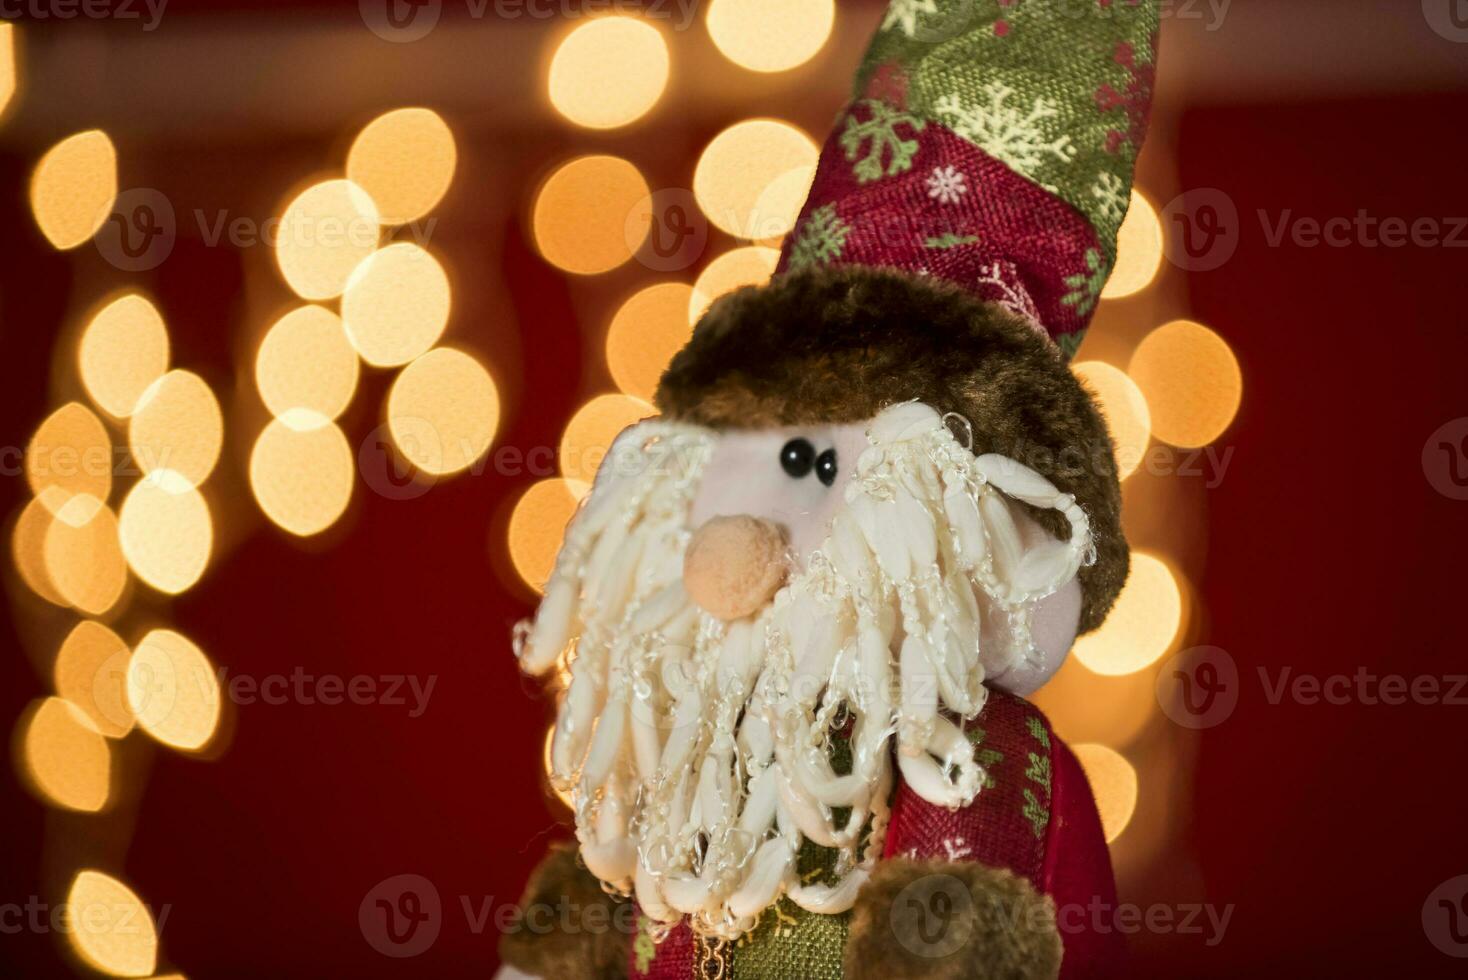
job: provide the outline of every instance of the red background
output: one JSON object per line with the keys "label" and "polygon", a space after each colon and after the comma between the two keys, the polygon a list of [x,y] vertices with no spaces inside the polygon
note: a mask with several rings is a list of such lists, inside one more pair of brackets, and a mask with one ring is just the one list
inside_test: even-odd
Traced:
{"label": "red background", "polygon": [[[1449,674],[1466,671],[1457,624],[1468,504],[1439,496],[1424,478],[1420,454],[1430,433],[1465,410],[1462,292],[1468,249],[1270,246],[1257,215],[1449,217],[1468,215],[1466,97],[1461,93],[1189,106],[1180,118],[1175,164],[1181,188],[1222,188],[1240,210],[1239,250],[1221,269],[1188,277],[1192,314],[1227,337],[1244,370],[1244,405],[1223,443],[1236,448],[1226,479],[1206,496],[1207,561],[1194,586],[1207,617],[1195,639],[1229,650],[1243,674],[1241,703],[1228,722],[1201,734],[1189,802],[1176,812],[1179,862],[1162,859],[1121,896],[1144,906],[1194,880],[1190,896],[1235,909],[1224,942],[1208,948],[1198,936],[1151,937],[1135,945],[1140,973],[1226,977],[1261,963],[1318,975],[1449,975],[1460,971],[1423,938],[1421,903],[1438,882],[1468,871],[1460,779],[1468,706],[1269,704],[1255,668],[1289,666],[1297,673]],[[108,834],[133,835],[118,869],[155,909],[170,906],[162,943],[168,962],[192,976],[486,976],[496,965],[494,930],[471,931],[459,903],[512,902],[549,838],[563,834],[541,788],[539,752],[549,710],[513,667],[507,635],[532,604],[502,556],[507,512],[534,476],[489,469],[400,502],[358,487],[345,523],[306,547],[265,530],[236,535],[201,584],[167,609],[172,621],[233,672],[436,676],[428,711],[409,719],[407,707],[286,704],[239,707],[226,754],[210,764],[132,743],[127,762],[145,774],[114,828],[45,810],[0,766],[0,903],[54,893],[89,847],[110,854]],[[461,146],[461,170],[493,161],[494,184],[457,181],[437,241],[456,273],[452,336],[484,352],[507,399],[496,447],[555,446],[565,421],[586,396],[609,387],[599,360],[603,325],[580,314],[572,286],[533,253],[514,202],[498,201],[497,187],[524,198],[544,164],[565,155],[572,138],[553,134],[525,148],[506,136]],[[34,154],[8,143],[0,156],[1,444],[20,447],[51,405],[60,332],[110,272],[91,248],[61,256],[44,245],[27,210],[23,187]],[[230,326],[244,317],[247,258],[185,237],[147,285],[169,322],[175,358],[227,393],[246,385]],[[263,214],[318,148],[299,138],[266,143],[119,147],[183,212],[211,201],[202,173]],[[433,880],[445,905],[443,930],[432,950],[410,961],[385,958],[366,945],[357,924],[358,902],[379,880],[410,871]],[[0,718],[13,719],[48,687],[33,650],[65,618],[26,607],[0,625]],[[54,935],[0,934],[0,960],[20,976],[70,975]],[[210,500],[217,518],[259,525],[241,478],[243,453],[227,450],[218,481],[241,498]],[[389,376],[369,374],[342,426],[355,447],[373,430]],[[719,127],[695,125],[659,153],[688,160]],[[0,512],[13,514],[25,498],[23,479],[0,483]],[[798,109],[800,122],[818,133],[836,106]],[[68,852],[43,842],[83,839]],[[677,180],[672,161],[653,180]]]}

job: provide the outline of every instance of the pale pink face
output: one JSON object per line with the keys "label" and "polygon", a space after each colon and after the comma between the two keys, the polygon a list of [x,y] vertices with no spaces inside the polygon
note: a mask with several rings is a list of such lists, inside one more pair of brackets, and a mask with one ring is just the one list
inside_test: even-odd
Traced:
{"label": "pale pink face", "polygon": [[[867,423],[727,431],[722,433],[704,470],[689,518],[698,543],[700,531],[716,518],[749,517],[776,529],[786,545],[780,557],[797,573],[826,540],[832,518],[845,504],[844,492],[862,452],[868,448]],[[1036,606],[1031,630],[1042,661],[1035,666],[1019,666],[989,681],[1023,696],[1042,686],[1062,664],[1074,640],[1081,606],[1079,581],[1074,579]],[[735,530],[720,534],[714,564],[720,571],[769,560],[770,550],[761,535]],[[1017,507],[1013,511],[1027,547],[1047,539],[1047,533]],[[758,594],[735,608],[740,615],[767,599],[772,578],[749,574],[736,577],[755,581]],[[705,574],[690,563],[684,580],[690,595],[697,597],[710,591],[688,577]],[[834,454],[835,474],[828,484],[830,455]],[[809,471],[801,462],[809,458]]]}

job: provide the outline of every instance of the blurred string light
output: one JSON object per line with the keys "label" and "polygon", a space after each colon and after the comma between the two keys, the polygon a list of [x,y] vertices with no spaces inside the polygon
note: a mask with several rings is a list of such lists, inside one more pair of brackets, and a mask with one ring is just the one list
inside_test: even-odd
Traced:
{"label": "blurred string light", "polygon": [[586,275],[604,273],[628,261],[643,242],[651,225],[652,213],[644,207],[640,221],[631,220],[651,191],[639,170],[632,163],[615,156],[595,155],[579,157],[562,165],[547,178],[537,194],[533,208],[532,225],[536,245],[546,260],[564,271]]}
{"label": "blurred string light", "polygon": [[736,237],[761,240],[781,237],[793,228],[813,179],[820,149],[807,133],[788,123],[771,119],[752,119],[730,126],[712,139],[696,163],[693,182],[694,195],[701,209],[716,227]]}
{"label": "blurred string light", "polygon": [[422,218],[441,200],[451,181],[456,168],[457,152],[452,132],[441,116],[429,109],[412,107],[394,110],[378,116],[358,134],[348,154],[346,171],[348,178],[368,193],[378,209],[380,221],[385,225],[400,225]]}
{"label": "blurred string light", "polygon": [[715,44],[723,55],[736,64],[749,70],[764,73],[786,71],[805,63],[824,46],[831,33],[835,17],[835,0],[712,0],[706,18],[706,26]]}
{"label": "blurred string light", "polygon": [[276,259],[285,281],[301,297],[310,300],[323,300],[339,296],[346,287],[349,277],[362,261],[377,249],[380,240],[379,213],[370,196],[355,183],[344,179],[334,179],[315,184],[298,194],[283,210],[277,232]]}
{"label": "blurred string light", "polygon": [[[616,437],[629,426],[658,413],[652,405],[640,399],[621,394],[607,394],[594,397],[577,411],[565,428],[559,448],[559,463],[562,476],[585,486],[594,481],[597,470],[608,453]],[[578,486],[575,482],[569,482],[568,486]]]}
{"label": "blurred string light", "polygon": [[590,489],[587,483],[561,478],[552,478],[539,481],[528,488],[517,502],[512,512],[508,529],[508,542],[511,561],[523,581],[538,593],[542,592],[553,570],[567,524],[576,511],[579,501]]}
{"label": "blurred string light", "polygon": [[168,594],[179,594],[193,586],[205,571],[212,551],[213,525],[208,506],[189,478],[171,469],[155,469],[138,481],[123,500],[119,515],[119,531],[123,555],[135,575],[153,588]]}
{"label": "blurred string light", "polygon": [[1101,292],[1102,299],[1114,299],[1132,295],[1151,285],[1161,265],[1163,254],[1163,238],[1161,225],[1155,210],[1147,199],[1134,188],[1131,193],[1130,206],[1118,232],[1116,265]]}
{"label": "blurred string light", "polygon": [[468,468],[486,452],[498,428],[500,409],[498,389],[487,370],[469,354],[450,348],[436,348],[413,361],[395,378],[387,399],[387,422],[395,445],[416,468],[435,475],[454,473]]}
{"label": "blurred string light", "polygon": [[1135,383],[1120,369],[1101,361],[1085,361],[1072,364],[1072,370],[1095,395],[1113,441],[1119,479],[1125,479],[1137,469],[1145,455],[1151,436],[1151,419],[1146,400]]}
{"label": "blurred string light", "polygon": [[94,812],[101,810],[109,798],[111,779],[111,750],[106,740],[91,719],[73,704],[59,697],[47,697],[34,707],[23,723],[21,751],[26,771],[39,794],[55,806],[77,811]]}
{"label": "blurred string light", "polygon": [[111,876],[96,870],[83,870],[74,879],[69,889],[65,904],[77,922],[67,933],[71,946],[81,959],[100,972],[116,977],[143,977],[151,975],[156,967],[158,948],[157,930],[150,910],[131,889]]}
{"label": "blurred string light", "polygon": [[736,248],[719,256],[709,263],[696,279],[690,297],[688,314],[690,324],[696,324],[714,300],[727,293],[747,285],[764,284],[773,275],[779,260],[779,250],[761,245],[754,245]]}
{"label": "blurred string light", "polygon": [[87,614],[99,615],[112,608],[122,594],[127,582],[127,567],[119,541],[119,523],[112,510],[96,498],[84,493],[69,497],[49,523],[44,540],[44,564],[49,582],[68,604]]}
{"label": "blurred string light", "polygon": [[[66,496],[58,491],[54,493],[47,492],[28,502],[22,510],[14,529],[12,539],[12,556],[21,578],[35,594],[56,605],[65,606],[69,604],[52,583],[45,567],[45,543],[47,534],[54,519],[53,510],[42,498]],[[53,509],[61,509],[58,503]]]}
{"label": "blurred string light", "polygon": [[551,60],[548,82],[549,101],[567,120],[586,128],[607,129],[628,125],[645,115],[661,98],[669,79],[669,51],[660,31],[642,19],[622,16],[608,16],[589,20],[576,27],[561,41]]}
{"label": "blurred string light", "polygon": [[142,638],[128,663],[126,678],[126,698],[140,728],[160,743],[183,751],[195,751],[204,747],[217,731],[221,712],[221,692],[212,664],[201,650],[182,634],[166,629],[155,629]]}
{"label": "blurred string light", "polygon": [[0,115],[5,111],[14,93],[16,86],[16,72],[14,48],[14,26],[7,22],[0,22]]}
{"label": "blurred string light", "polygon": [[116,151],[110,138],[100,130],[90,130],[66,138],[46,152],[37,165],[30,184],[30,205],[36,221],[44,236],[57,249],[68,250],[85,243],[96,233],[111,212],[118,188]]}
{"label": "blurred string light", "polygon": [[135,462],[145,474],[164,469],[180,476],[191,486],[200,486],[213,469],[219,457],[223,441],[223,417],[217,400],[205,381],[196,374],[183,370],[173,370],[159,377],[142,394],[129,420],[128,431],[129,448]]}
{"label": "blurred string light", "polygon": [[1143,339],[1131,357],[1128,372],[1145,396],[1151,411],[1154,434],[1163,441],[1182,448],[1200,447],[1216,440],[1231,425],[1242,399],[1242,376],[1238,361],[1224,339],[1203,325],[1187,320],[1177,320],[1156,328]]}
{"label": "blurred string light", "polygon": [[255,380],[263,402],[276,418],[286,417],[293,409],[307,409],[307,413],[296,413],[292,418],[334,420],[349,406],[360,378],[358,356],[338,315],[322,306],[305,305],[286,313],[268,329],[256,354]]}
{"label": "blurred string light", "polygon": [[1034,696],[1036,706],[1050,716],[1060,734],[1069,742],[1100,740],[1115,746],[1127,745],[1139,735],[1158,714],[1154,671],[1146,670],[1124,675],[1103,676],[1096,674],[1074,657],[1066,658],[1061,668]]}
{"label": "blurred string light", "polygon": [[109,738],[122,738],[134,728],[135,718],[125,696],[125,682],[131,650],[116,633],[103,624],[84,619],[75,626],[62,643],[55,659],[52,674],[56,693],[83,711],[101,734]]}
{"label": "blurred string light", "polygon": [[1100,628],[1076,640],[1073,650],[1076,658],[1093,672],[1104,675],[1121,675],[1143,670],[1168,652],[1180,628],[1182,615],[1182,595],[1172,571],[1162,560],[1146,552],[1132,552],[1130,572],[1113,608]]}
{"label": "blurred string light", "polygon": [[78,372],[89,396],[104,411],[117,419],[131,415],[144,391],[168,369],[170,348],[166,326],[156,307],[146,298],[138,294],[127,294],[108,304],[91,319],[83,331],[78,350]]}
{"label": "blurred string light", "polygon": [[298,536],[311,536],[327,529],[343,514],[350,500],[354,470],[351,450],[341,429],[324,416],[306,409],[291,409],[281,418],[272,419],[257,438],[249,462],[249,481],[257,503],[269,519],[283,529]]}
{"label": "blurred string light", "polygon": [[1138,775],[1131,763],[1118,752],[1102,744],[1082,743],[1074,746],[1073,750],[1092,788],[1106,841],[1112,843],[1125,831],[1135,811],[1138,795]]}
{"label": "blurred string light", "polygon": [[683,283],[663,283],[644,288],[626,300],[616,312],[609,326],[605,344],[605,352],[610,372],[619,389],[625,393],[648,402],[652,400],[660,377],[672,358],[690,339],[692,332],[688,317],[693,288]]}
{"label": "blurred string light", "polygon": [[[53,412],[40,424],[27,447],[25,457],[27,481],[32,491],[54,514],[74,496],[84,495],[99,504],[109,497],[112,482],[113,454],[111,441],[104,425],[94,413],[78,402],[69,402]],[[73,508],[73,519],[82,515]]]}
{"label": "blurred string light", "polygon": [[448,277],[440,264],[429,252],[414,243],[394,243],[366,257],[350,276],[341,302],[342,319],[348,338],[364,361],[378,367],[400,366],[427,352],[441,336],[447,324],[451,302]]}

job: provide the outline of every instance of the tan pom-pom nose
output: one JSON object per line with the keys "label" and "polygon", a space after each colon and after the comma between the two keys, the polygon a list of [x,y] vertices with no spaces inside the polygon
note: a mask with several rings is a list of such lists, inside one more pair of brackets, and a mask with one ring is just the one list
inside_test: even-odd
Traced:
{"label": "tan pom-pom nose", "polygon": [[788,570],[785,537],[780,527],[772,522],[747,515],[712,517],[694,532],[685,554],[683,577],[686,593],[705,611],[724,621],[736,620],[757,612],[767,604],[785,580]]}

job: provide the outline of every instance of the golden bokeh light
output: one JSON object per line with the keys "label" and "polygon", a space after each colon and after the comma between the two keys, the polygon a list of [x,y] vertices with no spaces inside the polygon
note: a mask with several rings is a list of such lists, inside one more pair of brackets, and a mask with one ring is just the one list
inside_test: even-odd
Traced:
{"label": "golden bokeh light", "polygon": [[94,316],[83,331],[78,350],[79,374],[89,395],[100,408],[115,418],[124,418],[131,415],[144,392],[167,370],[170,357],[169,337],[162,316],[152,302],[139,294],[128,294],[110,303]]}
{"label": "golden bokeh light", "polygon": [[1103,299],[1121,298],[1137,293],[1152,283],[1161,265],[1163,254],[1163,238],[1161,225],[1155,209],[1143,195],[1134,189],[1131,193],[1130,207],[1118,231],[1116,264],[1101,293]]}
{"label": "golden bokeh light", "polygon": [[812,58],[825,44],[831,33],[835,17],[835,0],[801,0],[797,4],[786,0],[712,0],[706,19],[707,28],[716,46],[729,60],[742,67],[757,72],[778,72],[795,68]]}
{"label": "golden bokeh light", "polygon": [[284,417],[294,409],[307,409],[307,413],[293,413],[292,418],[310,417],[331,420],[339,416],[349,405],[357,386],[359,373],[358,357],[341,320],[334,312],[317,305],[305,305],[286,313],[270,327],[262,341],[255,360],[255,380],[263,402],[276,418]]}
{"label": "golden bokeh light", "polygon": [[88,241],[102,225],[113,206],[118,187],[116,150],[110,138],[100,130],[90,130],[66,138],[46,152],[35,169],[30,186],[30,205],[36,221],[43,234],[55,248],[63,250],[74,248]]}
{"label": "golden bokeh light", "polygon": [[298,536],[311,536],[328,528],[343,514],[350,500],[354,475],[352,452],[340,427],[318,415],[308,421],[303,420],[313,414],[296,408],[284,419],[272,419],[261,433],[252,450],[249,470],[250,484],[258,505],[270,520],[283,529]]}
{"label": "golden bokeh light", "polygon": [[516,503],[510,518],[507,537],[509,552],[513,565],[523,581],[538,593],[542,592],[553,570],[556,557],[561,546],[566,526],[576,510],[579,502],[589,490],[589,485],[584,482],[551,477],[530,486]]}
{"label": "golden bokeh light", "polygon": [[708,264],[695,281],[690,299],[688,312],[690,324],[695,324],[715,300],[727,293],[747,285],[759,285],[768,282],[777,267],[780,253],[776,249],[759,245],[752,245],[734,249],[721,255]]}
{"label": "golden bokeh light", "polygon": [[44,543],[44,564],[49,582],[67,603],[87,614],[99,615],[111,608],[121,596],[127,580],[127,566],[119,541],[119,521],[108,506],[88,494],[77,494],[67,499],[48,526]]}
{"label": "golden bokeh light", "polygon": [[605,394],[593,398],[580,408],[568,423],[561,440],[558,457],[562,476],[586,486],[594,481],[597,470],[610,450],[614,440],[626,427],[658,414],[652,405],[640,399],[622,394]]}
{"label": "golden bokeh light", "polygon": [[441,200],[454,175],[457,153],[452,132],[441,116],[427,108],[414,107],[394,110],[378,116],[358,134],[348,154],[347,177],[366,191],[378,208],[380,221],[385,225],[401,225],[423,217]]}
{"label": "golden bokeh light", "polygon": [[54,517],[53,511],[61,509],[68,496],[62,491],[52,488],[42,496],[59,498],[63,503],[49,505],[41,499],[31,499],[21,511],[12,535],[12,556],[21,578],[29,588],[39,596],[56,605],[68,605],[66,599],[57,592],[45,567],[45,542]]}
{"label": "golden bokeh light", "polygon": [[694,171],[693,190],[697,202],[712,224],[731,235],[748,239],[767,239],[781,237],[793,228],[811,184],[820,150],[810,136],[791,124],[774,119],[754,119],[735,124],[714,137],[702,153]]}
{"label": "golden bokeh light", "polygon": [[1092,788],[1106,841],[1111,844],[1126,830],[1135,810],[1138,794],[1138,776],[1136,770],[1124,756],[1107,746],[1095,743],[1084,743],[1073,746],[1073,750]]}
{"label": "golden bokeh light", "polygon": [[693,288],[684,283],[663,283],[642,289],[622,304],[610,322],[605,344],[606,357],[611,374],[619,390],[650,403],[663,372],[671,359],[690,339],[692,332],[688,317]]}
{"label": "golden bokeh light", "polygon": [[1127,746],[1144,731],[1153,720],[1160,717],[1155,686],[1155,671],[1146,670],[1124,675],[1103,676],[1095,673],[1074,657],[1068,657],[1050,680],[1031,696],[1035,705],[1049,717],[1057,732],[1068,742],[1103,740],[1108,744],[1119,747]]}
{"label": "golden bokeh light", "polygon": [[221,691],[212,665],[204,653],[189,639],[172,630],[158,629],[145,634],[128,662],[126,678],[126,699],[137,720],[138,727],[163,744],[186,751],[194,751],[205,747],[217,729],[221,712]]}
{"label": "golden bokeh light", "polygon": [[452,348],[437,348],[411,362],[395,379],[387,398],[387,422],[395,445],[415,467],[435,475],[455,473],[470,466],[488,450],[499,424],[500,407],[498,390],[487,370],[470,355]]}
{"label": "golden bokeh light", "polygon": [[140,579],[157,590],[171,594],[181,593],[195,584],[206,569],[213,546],[213,526],[208,506],[190,480],[172,470],[158,469],[143,477],[124,498],[119,517],[121,546],[128,564]]}
{"label": "golden bokeh light", "polygon": [[1131,554],[1131,567],[1126,583],[1101,628],[1076,639],[1073,651],[1078,660],[1093,672],[1104,675],[1129,674],[1146,668],[1168,652],[1180,628],[1183,607],[1181,591],[1172,571],[1162,560],[1146,552],[1136,551]]}
{"label": "golden bokeh light", "polygon": [[586,128],[607,129],[626,125],[644,116],[662,96],[669,78],[669,51],[660,31],[645,21],[631,17],[611,16],[589,20],[576,27],[562,40],[551,60],[547,87],[551,104],[568,120]]}
{"label": "golden bokeh light", "polygon": [[108,500],[112,483],[113,457],[112,443],[104,425],[96,415],[79,402],[69,402],[56,410],[41,423],[26,449],[25,464],[28,484],[40,500],[55,512],[75,495],[82,494],[101,502]]}
{"label": "golden bokeh light", "polygon": [[8,22],[0,22],[0,114],[4,113],[14,93],[16,85],[16,69],[14,49],[14,26]]}
{"label": "golden bokeh light", "polygon": [[450,285],[443,267],[428,251],[413,243],[394,243],[367,257],[353,273],[342,298],[342,320],[348,338],[364,361],[376,367],[402,366],[430,349],[444,332],[451,306]]}
{"label": "golden bokeh light", "polygon": [[[531,220],[537,247],[548,262],[566,271],[584,275],[604,273],[628,261],[645,238],[653,217],[644,200],[651,194],[644,177],[633,164],[616,156],[596,155],[577,158],[561,166],[547,178],[536,197]],[[642,226],[640,232],[629,216],[636,215]]]}
{"label": "golden bokeh light", "polygon": [[135,718],[126,698],[126,677],[131,650],[115,632],[98,622],[85,620],[76,625],[62,643],[53,666],[53,680],[57,694],[84,712],[102,735],[111,738],[121,738],[134,728]]}
{"label": "golden bokeh light", "polygon": [[96,870],[82,870],[73,881],[66,900],[73,927],[67,934],[72,947],[84,961],[101,972],[117,977],[145,977],[151,975],[156,967],[158,948],[158,935],[152,914],[135,893],[115,878]]}
{"label": "golden bokeh light", "polygon": [[200,486],[213,469],[219,457],[223,441],[223,418],[218,401],[206,382],[195,373],[174,369],[158,378],[141,396],[129,421],[128,432],[129,448],[135,462],[145,474],[165,469],[182,477],[193,486]]}
{"label": "golden bokeh light", "polygon": [[335,179],[318,183],[301,192],[284,209],[278,226],[275,247],[276,260],[286,283],[301,297],[310,300],[330,299],[342,294],[352,273],[378,246],[381,234],[377,207],[367,193],[350,180]]}
{"label": "golden bokeh light", "polygon": [[88,716],[76,706],[61,698],[49,696],[35,706],[25,723],[21,745],[26,770],[38,792],[47,800],[57,806],[76,811],[96,812],[106,804],[110,794],[111,768],[111,751],[104,737]]}
{"label": "golden bokeh light", "polygon": [[1135,471],[1143,460],[1150,440],[1151,420],[1146,400],[1135,383],[1120,369],[1102,361],[1084,361],[1072,364],[1072,371],[1095,396],[1106,422],[1114,444],[1119,479],[1125,479]]}
{"label": "golden bokeh light", "polygon": [[1158,438],[1177,447],[1196,448],[1215,441],[1232,424],[1242,398],[1242,374],[1237,360],[1226,341],[1211,329],[1192,321],[1178,320],[1159,327],[1146,336],[1133,354],[1127,370],[1144,395],[1151,411],[1153,432]]}

